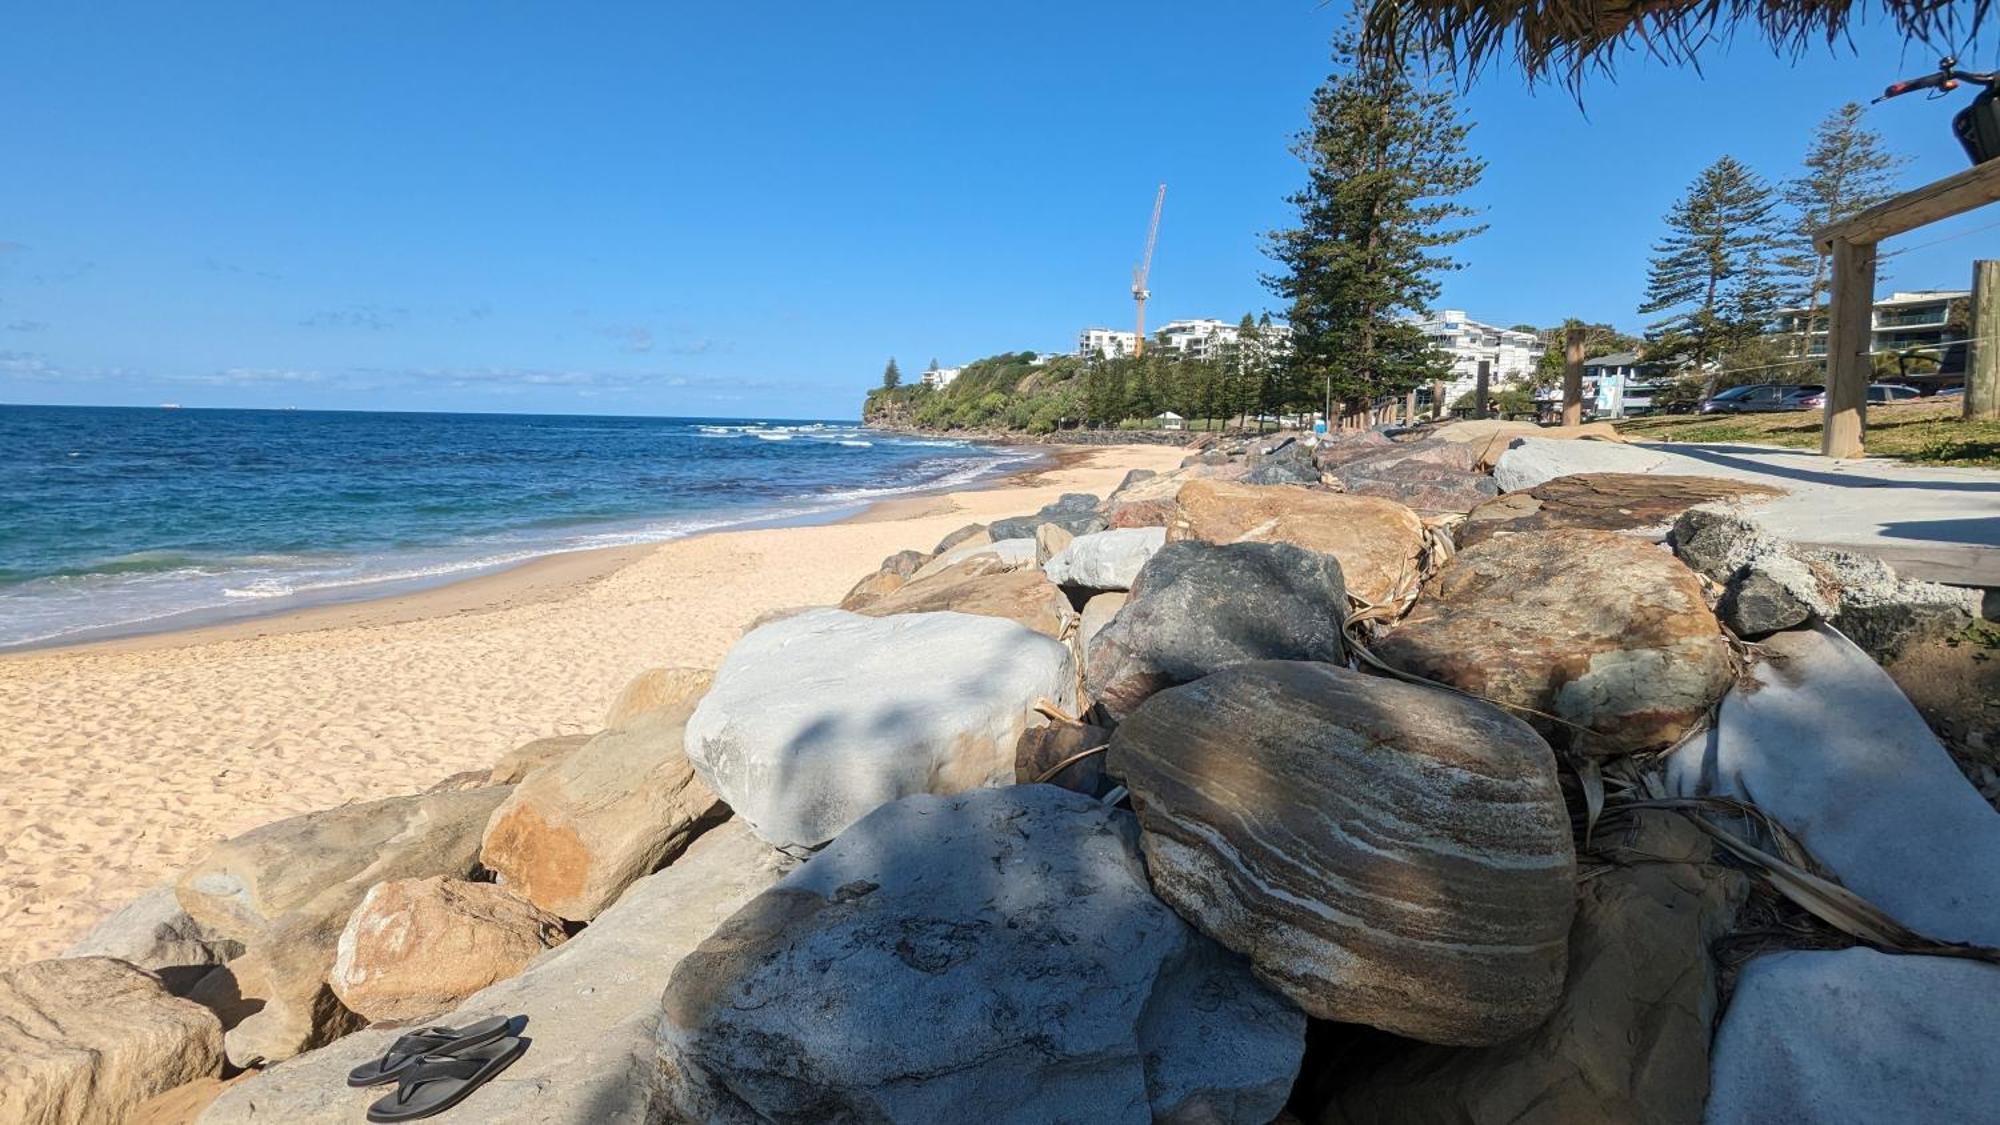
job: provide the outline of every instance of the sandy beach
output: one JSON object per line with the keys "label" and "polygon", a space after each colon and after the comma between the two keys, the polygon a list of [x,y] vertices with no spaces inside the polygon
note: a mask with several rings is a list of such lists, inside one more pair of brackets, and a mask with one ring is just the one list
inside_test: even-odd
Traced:
{"label": "sandy beach", "polygon": [[907,548],[927,550],[957,526],[1030,511],[1068,491],[1108,492],[1130,468],[1171,468],[1184,451],[1156,445],[1066,450],[1058,466],[981,489],[890,501],[848,521],[829,525],[716,533],[654,545],[552,557],[478,579],[382,601],[318,608],[280,617],[0,658],[0,967],[59,952],[110,910],[176,873],[219,839],[291,814],[423,789],[455,772],[483,767],[524,740],[596,730],[615,691],[644,668],[674,664],[714,666],[750,621],[774,608],[835,602],[886,555]]}

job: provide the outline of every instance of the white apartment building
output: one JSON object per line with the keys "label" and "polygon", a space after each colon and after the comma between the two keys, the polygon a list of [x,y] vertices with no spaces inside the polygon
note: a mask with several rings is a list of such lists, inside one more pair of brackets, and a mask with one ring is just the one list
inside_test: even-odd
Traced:
{"label": "white apartment building", "polygon": [[[1242,329],[1238,323],[1209,318],[1173,320],[1157,330],[1158,346],[1192,359],[1210,358],[1242,340]],[[1078,354],[1088,358],[1112,358],[1133,354],[1137,339],[1136,333],[1091,327],[1081,334]],[[1260,346],[1268,353],[1279,353],[1288,349],[1291,333],[1288,325],[1269,325],[1259,328]]]}
{"label": "white apartment building", "polygon": [[962,368],[958,367],[940,367],[935,369],[925,371],[921,377],[921,383],[935,390],[940,390],[946,387],[960,375]]}
{"label": "white apartment building", "polygon": [[1445,396],[1446,406],[1476,387],[1478,363],[1483,360],[1489,364],[1489,385],[1496,390],[1506,384],[1532,377],[1544,349],[1536,333],[1503,328],[1469,319],[1464,311],[1447,309],[1418,320],[1417,325],[1437,350],[1447,355],[1451,362],[1451,373]]}
{"label": "white apartment building", "polygon": [[1134,354],[1137,350],[1138,337],[1135,332],[1096,327],[1083,329],[1079,339],[1077,354],[1085,359],[1118,358]]}

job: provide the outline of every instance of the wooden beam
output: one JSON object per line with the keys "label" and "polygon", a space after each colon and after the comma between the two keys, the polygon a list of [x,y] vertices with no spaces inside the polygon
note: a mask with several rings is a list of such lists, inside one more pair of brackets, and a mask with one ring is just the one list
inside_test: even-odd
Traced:
{"label": "wooden beam", "polygon": [[1403,421],[1404,426],[1414,426],[1417,421],[1417,397],[1415,389],[1411,389],[1406,393]]}
{"label": "wooden beam", "polygon": [[2000,259],[1975,260],[1968,334],[1969,338],[1963,416],[1969,420],[2000,421]]}
{"label": "wooden beam", "polygon": [[1480,360],[1477,364],[1477,370],[1475,390],[1474,417],[1484,419],[1488,413],[1490,387],[1490,361]]}
{"label": "wooden beam", "polygon": [[1842,221],[1820,229],[1814,236],[1819,249],[1826,250],[1843,240],[1856,246],[1871,245],[1884,239],[2000,200],[2000,161],[1989,161],[1893,198]]}
{"label": "wooden beam", "polygon": [[1562,424],[1567,427],[1580,425],[1582,420],[1582,380],[1586,330],[1581,327],[1571,327],[1566,331],[1562,418]]}
{"label": "wooden beam", "polygon": [[1431,385],[1431,418],[1436,421],[1442,417],[1444,408],[1443,399],[1445,392],[1445,383],[1438,381],[1433,381]]}
{"label": "wooden beam", "polygon": [[1824,399],[1822,455],[1843,458],[1862,456],[1868,386],[1871,380],[1872,305],[1876,274],[1876,247],[1872,242],[1857,244],[1841,238],[1833,241],[1827,353],[1828,381]]}

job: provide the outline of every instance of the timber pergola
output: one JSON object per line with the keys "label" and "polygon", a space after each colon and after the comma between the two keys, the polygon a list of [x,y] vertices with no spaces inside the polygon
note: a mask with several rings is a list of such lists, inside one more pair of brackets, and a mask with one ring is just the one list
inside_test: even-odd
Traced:
{"label": "timber pergola", "polygon": [[[1878,243],[1887,238],[2000,201],[2000,160],[1992,160],[1899,196],[1816,232],[1815,243],[1831,255],[1831,283],[1827,330],[1827,377],[1821,455],[1839,458],[1862,456],[1868,388],[1872,377],[1872,323]],[[1981,338],[1995,331],[1992,325],[1979,325],[1970,335]]]}

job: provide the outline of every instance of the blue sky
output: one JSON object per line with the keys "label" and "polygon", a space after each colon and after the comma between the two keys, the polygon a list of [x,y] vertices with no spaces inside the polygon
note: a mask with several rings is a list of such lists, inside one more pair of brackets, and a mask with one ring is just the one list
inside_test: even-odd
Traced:
{"label": "blue sky", "polygon": [[[1016,348],[1068,349],[1082,326],[1130,321],[1129,280],[1156,182],[1168,183],[1149,320],[1266,309],[1257,236],[1280,223],[1300,170],[1286,147],[1326,61],[1338,8],[1307,0],[1190,4],[1124,4],[343,4],[16,5],[0,53],[0,402],[850,417],[892,353],[908,371]],[[1467,98],[1475,148],[1491,165],[1474,198],[1492,229],[1467,245],[1441,303],[1489,321],[1551,323],[1573,315],[1634,328],[1647,251],[1666,208],[1705,163],[1730,152],[1774,179],[1793,174],[1813,122],[1839,103],[1935,65],[1934,50],[1901,45],[1876,18],[1847,54],[1814,53],[1794,66],[1747,37],[1694,72],[1630,58],[1615,81],[1592,80],[1582,109],[1560,88],[1529,90],[1510,72],[1485,74]],[[2000,215],[1988,210],[1921,233],[1885,272],[1884,287],[1965,286],[1974,255],[2000,253]],[[1946,103],[1892,102],[1871,113],[1917,184],[1964,166],[1946,125],[1964,94]],[[1966,64],[2000,62],[1991,42]]]}

